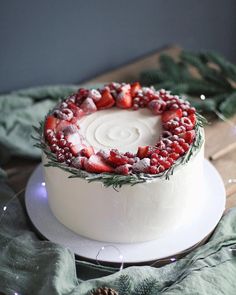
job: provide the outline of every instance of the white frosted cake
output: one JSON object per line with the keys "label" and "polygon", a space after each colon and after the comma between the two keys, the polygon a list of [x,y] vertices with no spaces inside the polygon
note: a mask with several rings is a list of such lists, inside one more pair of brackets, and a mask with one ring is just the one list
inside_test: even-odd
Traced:
{"label": "white frosted cake", "polygon": [[131,84],[111,83],[100,89],[86,89],[82,88],[59,103],[55,108],[46,118],[43,125],[44,130],[42,140],[44,171],[49,204],[54,215],[60,222],[73,231],[82,236],[104,242],[127,243],[141,242],[153,240],[185,225],[189,222],[196,211],[204,207],[204,201],[202,192],[204,149],[204,135],[202,127],[202,119],[188,102],[163,90],[158,91],[153,88],[143,87],[138,82]]}

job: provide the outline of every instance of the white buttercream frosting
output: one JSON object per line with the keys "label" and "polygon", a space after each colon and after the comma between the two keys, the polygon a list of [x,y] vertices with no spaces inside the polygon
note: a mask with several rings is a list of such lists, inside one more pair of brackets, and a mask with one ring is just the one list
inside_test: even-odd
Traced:
{"label": "white buttercream frosting", "polygon": [[138,111],[128,110],[115,109],[111,110],[104,110],[88,115],[77,122],[80,127],[80,132],[89,144],[97,150],[102,149],[109,149],[116,148],[121,152],[137,152],[138,146],[147,145],[155,145],[157,142],[160,135],[161,125],[159,121],[161,117],[152,115],[149,109],[143,109]]}

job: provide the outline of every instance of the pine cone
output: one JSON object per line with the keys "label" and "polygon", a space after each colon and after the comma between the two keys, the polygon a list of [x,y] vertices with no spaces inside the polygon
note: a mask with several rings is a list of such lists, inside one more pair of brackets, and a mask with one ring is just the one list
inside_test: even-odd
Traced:
{"label": "pine cone", "polygon": [[113,289],[106,287],[101,287],[93,290],[92,291],[91,295],[119,295],[118,292],[117,292]]}

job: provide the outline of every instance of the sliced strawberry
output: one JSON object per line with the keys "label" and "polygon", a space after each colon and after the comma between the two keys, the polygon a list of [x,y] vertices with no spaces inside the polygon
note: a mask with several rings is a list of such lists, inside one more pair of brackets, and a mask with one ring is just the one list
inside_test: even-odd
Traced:
{"label": "sliced strawberry", "polygon": [[81,146],[79,145],[72,145],[70,148],[70,150],[73,155],[74,156],[78,156],[79,153],[81,149]]}
{"label": "sliced strawberry", "polygon": [[84,156],[88,158],[95,153],[93,147],[92,146],[88,146],[88,147],[83,148],[80,152],[82,156]]}
{"label": "sliced strawberry", "polygon": [[115,103],[115,101],[113,97],[108,89],[104,89],[102,92],[102,96],[100,100],[96,101],[95,103],[98,109],[106,109],[112,107]]}
{"label": "sliced strawberry", "polygon": [[182,133],[178,135],[179,137],[184,139],[186,143],[187,143],[191,144],[194,140],[196,135],[195,130],[190,130],[192,131],[188,131],[184,133]]}
{"label": "sliced strawberry", "polygon": [[56,128],[57,132],[60,131],[62,131],[66,128],[71,125],[71,123],[65,120],[59,120]]}
{"label": "sliced strawberry", "polygon": [[117,97],[116,103],[117,107],[125,109],[130,108],[131,108],[132,104],[132,97],[130,92],[120,92]]}
{"label": "sliced strawberry", "polygon": [[137,156],[141,159],[146,157],[149,151],[149,146],[139,146],[138,149]]}
{"label": "sliced strawberry", "polygon": [[194,126],[195,126],[196,122],[196,115],[194,113],[188,116],[188,117]]}
{"label": "sliced strawberry", "polygon": [[113,172],[114,170],[111,166],[106,163],[100,156],[96,155],[92,155],[84,165],[85,165],[85,167],[86,171],[91,172],[99,173],[106,172]]}
{"label": "sliced strawberry", "polygon": [[137,92],[137,91],[141,89],[141,86],[139,82],[133,82],[135,83],[131,84],[131,96],[134,97],[135,97],[135,96]]}
{"label": "sliced strawberry", "polygon": [[87,97],[80,106],[80,107],[84,112],[85,114],[89,114],[94,112],[97,111],[97,108],[92,98],[88,97]]}
{"label": "sliced strawberry", "polygon": [[46,131],[50,129],[54,131],[55,131],[57,125],[59,120],[53,116],[48,116],[45,121],[44,128],[45,134],[46,132]]}
{"label": "sliced strawberry", "polygon": [[68,102],[68,108],[71,109],[74,115],[74,117],[78,118],[76,119],[80,118],[85,115],[85,112],[75,104],[72,102]]}
{"label": "sliced strawberry", "polygon": [[115,150],[111,150],[110,153],[110,157],[109,155],[108,161],[110,162],[116,166],[118,166],[123,165],[128,163],[129,158],[123,155],[119,154],[119,152]]}
{"label": "sliced strawberry", "polygon": [[165,123],[177,117],[177,118],[181,118],[182,116],[182,109],[179,108],[179,109],[172,110],[166,111],[162,114],[162,122]]}

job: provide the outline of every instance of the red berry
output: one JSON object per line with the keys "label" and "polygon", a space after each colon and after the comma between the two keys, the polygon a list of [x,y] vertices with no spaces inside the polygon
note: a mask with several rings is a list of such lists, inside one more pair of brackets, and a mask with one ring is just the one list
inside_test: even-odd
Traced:
{"label": "red berry", "polygon": [[61,147],[65,147],[67,143],[68,142],[64,139],[60,139],[62,140],[59,140],[58,144],[60,148]]}
{"label": "red berry", "polygon": [[123,164],[125,165],[118,166],[115,170],[116,173],[124,175],[128,175],[129,174],[131,169],[131,165],[127,164]]}
{"label": "red berry", "polygon": [[194,141],[196,135],[195,130],[190,130],[192,131],[188,131],[184,133],[179,134],[179,137],[183,138],[185,141],[186,142],[190,144]]}
{"label": "red berry", "polygon": [[59,151],[60,147],[59,149],[58,145],[54,144],[50,146],[50,150],[54,153],[57,153],[55,152]]}
{"label": "red berry", "polygon": [[59,139],[59,140],[64,138],[64,133],[62,131],[58,131],[56,134],[56,138]]}
{"label": "red berry", "polygon": [[157,174],[158,172],[158,170],[156,166],[149,166],[148,171],[150,174]]}
{"label": "red berry", "polygon": [[65,161],[65,157],[62,153],[58,153],[57,156],[57,160],[60,162],[64,162]]}
{"label": "red berry", "polygon": [[157,158],[151,158],[151,162],[150,160],[151,165],[154,165],[155,166],[159,163]]}
{"label": "red berry", "polygon": [[163,165],[159,165],[161,166],[158,166],[157,171],[158,169],[158,173],[160,173],[164,171],[165,171],[165,169]]}
{"label": "red berry", "polygon": [[191,118],[185,117],[181,118],[180,121],[181,125],[185,127],[187,131],[192,130],[194,126],[193,125],[193,124],[190,119]]}
{"label": "red berry", "polygon": [[160,154],[162,157],[166,157],[168,154],[169,153],[165,150],[161,150],[160,153]]}
{"label": "red berry", "polygon": [[169,154],[169,158],[174,159],[172,160],[176,160],[181,156],[177,153],[174,152]]}

